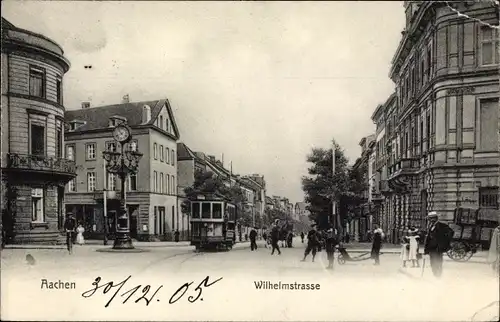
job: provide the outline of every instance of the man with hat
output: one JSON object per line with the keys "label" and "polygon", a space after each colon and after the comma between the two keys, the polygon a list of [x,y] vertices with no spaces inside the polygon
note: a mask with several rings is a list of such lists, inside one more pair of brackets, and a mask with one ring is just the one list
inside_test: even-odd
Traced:
{"label": "man with hat", "polygon": [[442,275],[443,253],[448,251],[454,234],[454,231],[446,224],[440,221],[437,212],[433,211],[428,214],[428,227],[424,247],[424,254],[429,255],[432,272],[438,278]]}
{"label": "man with hat", "polygon": [[333,269],[334,261],[334,257],[335,247],[337,246],[338,242],[337,236],[333,228],[330,227],[327,232],[325,243],[325,249],[327,254],[327,258],[329,263],[327,269]]}

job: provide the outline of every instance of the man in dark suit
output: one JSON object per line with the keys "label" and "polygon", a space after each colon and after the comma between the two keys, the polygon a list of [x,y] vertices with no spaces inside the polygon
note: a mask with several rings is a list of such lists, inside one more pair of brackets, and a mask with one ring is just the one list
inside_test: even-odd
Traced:
{"label": "man in dark suit", "polygon": [[300,261],[305,261],[307,256],[312,252],[312,261],[314,262],[318,247],[319,243],[318,234],[314,226],[309,232],[307,236],[308,239],[307,246],[304,253],[304,258]]}
{"label": "man in dark suit", "polygon": [[329,262],[327,269],[333,269],[334,261],[334,256],[335,248],[338,243],[337,235],[334,229],[330,228],[327,232],[325,243],[325,249],[327,254],[328,264]]}
{"label": "man in dark suit", "polygon": [[453,237],[454,231],[446,224],[439,221],[438,213],[434,211],[429,213],[428,218],[428,228],[425,241],[424,252],[425,255],[429,255],[431,267],[434,276],[439,278],[442,274],[443,254],[449,250],[451,241]]}
{"label": "man in dark suit", "polygon": [[253,251],[257,249],[256,239],[257,237],[257,229],[255,226],[250,232],[249,236],[251,243],[251,251]]}
{"label": "man in dark suit", "polygon": [[279,229],[275,223],[272,225],[272,229],[270,234],[271,236],[271,240],[272,250],[271,255],[273,255],[276,249],[278,251],[278,255],[281,255],[281,252],[278,243],[280,235],[280,233]]}

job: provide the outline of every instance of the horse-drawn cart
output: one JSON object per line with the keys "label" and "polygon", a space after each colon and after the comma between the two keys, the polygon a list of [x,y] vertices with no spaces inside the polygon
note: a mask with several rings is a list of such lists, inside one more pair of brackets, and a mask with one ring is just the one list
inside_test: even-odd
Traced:
{"label": "horse-drawn cart", "polygon": [[493,230],[498,224],[498,210],[486,208],[473,209],[469,208],[456,208],[454,216],[454,223],[449,226],[454,230],[454,234],[450,249],[447,253],[448,257],[456,261],[467,261],[481,248],[489,246]]}

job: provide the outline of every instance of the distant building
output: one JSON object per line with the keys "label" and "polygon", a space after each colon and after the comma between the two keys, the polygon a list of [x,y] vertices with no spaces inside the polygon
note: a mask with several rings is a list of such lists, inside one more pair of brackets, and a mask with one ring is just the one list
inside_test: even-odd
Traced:
{"label": "distant building", "polygon": [[130,176],[126,185],[126,203],[130,217],[131,237],[140,240],[148,241],[161,240],[172,240],[175,229],[182,229],[177,202],[177,142],[179,135],[173,112],[167,99],[130,103],[127,99],[120,104],[90,108],[87,104],[83,104],[81,109],[66,112],[65,116],[68,127],[65,133],[66,139],[66,154],[75,161],[78,167],[77,177],[67,185],[67,193],[66,210],[74,213],[79,221],[84,223],[89,238],[102,238],[104,230],[104,202],[106,202],[106,211],[111,234],[113,232],[115,215],[119,208],[119,192],[121,185],[118,177],[106,171],[102,151],[114,151],[118,149],[112,135],[113,127],[125,121],[132,129],[133,140],[129,145],[143,154],[137,174]]}
{"label": "distant building", "polygon": [[70,69],[70,63],[64,56],[63,49],[52,40],[42,35],[16,27],[2,17],[1,75],[2,85],[1,112],[1,181],[0,202],[3,232],[6,236],[6,243],[47,243],[51,244],[64,241],[63,235],[64,205],[64,185],[75,176],[75,162],[66,159],[64,151],[64,122],[63,81],[65,73]]}
{"label": "distant building", "polygon": [[356,208],[351,216],[352,220],[349,224],[350,233],[349,234],[353,236],[356,241],[366,241],[368,238],[368,232],[370,231],[373,224],[373,220],[372,205],[370,204],[371,184],[371,168],[370,159],[375,143],[375,135],[370,135],[361,139],[359,144],[361,148],[361,157],[357,160],[353,166],[353,169],[360,171],[362,174],[364,183],[367,188],[361,193],[362,203]]}

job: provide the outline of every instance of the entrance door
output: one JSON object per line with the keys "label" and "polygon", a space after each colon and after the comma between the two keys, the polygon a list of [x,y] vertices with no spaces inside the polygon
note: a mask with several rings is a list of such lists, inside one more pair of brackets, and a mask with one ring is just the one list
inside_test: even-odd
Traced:
{"label": "entrance door", "polygon": [[161,234],[165,234],[166,230],[165,215],[165,207],[159,207],[158,213],[160,225]]}
{"label": "entrance door", "polygon": [[128,207],[129,221],[130,237],[136,239],[137,237],[137,224],[138,208],[140,208],[136,205],[131,205],[129,206]]}
{"label": "entrance door", "polygon": [[84,235],[85,238],[89,238],[93,233],[93,226],[95,222],[94,217],[94,207],[89,205],[90,206],[85,206],[85,210],[84,217],[83,225],[85,230]]}

